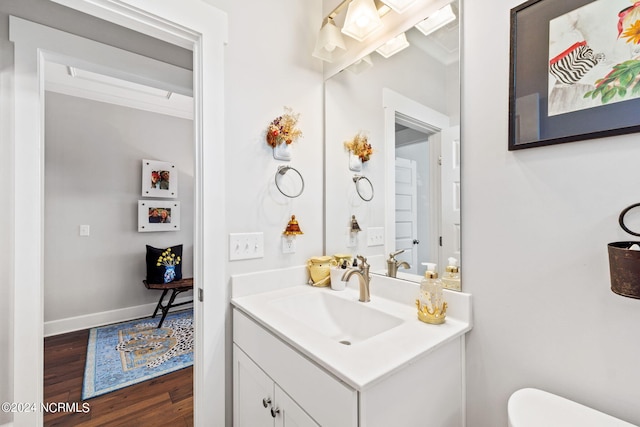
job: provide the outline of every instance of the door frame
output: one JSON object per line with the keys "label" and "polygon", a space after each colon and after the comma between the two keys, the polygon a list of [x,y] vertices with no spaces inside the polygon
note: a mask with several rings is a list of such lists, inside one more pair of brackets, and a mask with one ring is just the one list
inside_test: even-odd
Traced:
{"label": "door frame", "polygon": [[[429,134],[438,133],[450,126],[450,121],[449,117],[392,90],[384,87],[383,92],[384,122],[385,136],[384,142],[385,194],[385,246],[386,253],[391,253],[395,251],[395,203],[391,203],[395,198],[395,130],[396,118],[399,114],[406,120],[410,120],[415,124],[417,129]],[[430,181],[438,183],[431,195],[431,201],[435,197],[440,200],[439,184],[440,169],[430,171],[431,176]],[[434,136],[429,136],[430,157],[438,158],[440,151],[439,143],[436,147],[430,140]],[[440,232],[440,215],[429,219],[430,229]],[[438,269],[444,267],[438,265]]]}
{"label": "door frame", "polygon": [[[228,315],[228,290],[224,285],[226,278],[225,212],[216,208],[225,196],[224,153],[224,98],[223,94],[224,46],[227,40],[227,15],[199,0],[53,0],[63,5],[177,45],[193,51],[194,143],[195,154],[194,195],[194,278],[196,282],[194,376],[194,422],[196,426],[225,425],[225,326]],[[13,398],[15,402],[30,402],[36,404],[43,402],[43,359],[44,211],[44,62],[48,56],[59,53],[60,48],[48,40],[27,34],[12,26],[9,38],[14,41],[13,178],[13,273],[12,278],[13,302]],[[43,425],[43,415],[41,411],[14,413],[15,427]]]}
{"label": "door frame", "polygon": [[[417,196],[417,162],[414,160],[400,157],[396,157],[395,160],[396,173],[398,167],[409,169],[411,176],[411,189],[409,194],[411,201],[411,241],[419,240],[418,231],[418,219]],[[418,270],[417,265],[419,257],[419,249],[414,242],[411,247],[411,256],[409,257],[406,251],[396,258],[400,261],[407,261],[411,265],[409,269],[403,271],[404,273],[417,274]],[[395,205],[396,216],[394,225],[397,231],[398,219],[397,211],[398,213],[397,202]],[[398,244],[398,237],[396,232],[396,238],[395,251],[402,249]],[[398,198],[398,183],[396,180],[395,197],[396,202]],[[397,179],[398,175],[397,172],[394,178]]]}

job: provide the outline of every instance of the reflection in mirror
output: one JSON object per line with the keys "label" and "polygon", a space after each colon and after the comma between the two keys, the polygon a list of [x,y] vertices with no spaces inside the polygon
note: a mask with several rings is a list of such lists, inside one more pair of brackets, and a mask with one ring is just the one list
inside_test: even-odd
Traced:
{"label": "reflection in mirror", "polygon": [[367,201],[367,202],[372,200],[374,195],[374,189],[372,184],[370,180],[365,176],[359,175],[355,175],[353,178],[356,187],[356,191],[359,196],[362,200]]}
{"label": "reflection in mirror", "polygon": [[[398,271],[396,277],[416,281],[421,280],[427,262],[438,264],[439,274],[443,275],[450,258],[460,259],[459,163],[460,83],[460,8],[458,0],[449,5],[456,19],[427,35],[413,27],[404,33],[410,45],[387,59],[374,51],[363,57],[367,67],[349,67],[325,80],[326,207],[326,229],[325,244],[327,254],[346,252],[368,256],[374,273],[387,274],[387,259],[392,252],[404,251],[395,257],[400,262],[405,261],[409,266]],[[381,190],[371,202],[364,202],[349,181],[352,175],[348,167],[348,153],[344,148],[344,142],[357,132],[366,132],[373,150],[370,160],[364,163],[359,174],[369,179],[374,187]],[[357,216],[362,231],[355,243],[348,235],[348,222],[353,215]],[[425,6],[425,12],[419,19],[414,16],[407,17],[417,22],[434,15],[432,8]],[[383,229],[384,244],[371,237]]]}

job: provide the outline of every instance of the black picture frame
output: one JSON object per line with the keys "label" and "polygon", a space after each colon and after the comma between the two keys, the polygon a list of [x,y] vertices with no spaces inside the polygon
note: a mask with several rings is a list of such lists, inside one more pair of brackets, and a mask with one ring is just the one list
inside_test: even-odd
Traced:
{"label": "black picture frame", "polygon": [[[582,7],[602,0],[529,0],[511,10],[510,55],[509,100],[509,133],[508,150],[515,150],[632,133],[640,131],[640,98],[634,98],[554,115],[549,115],[550,71],[549,24],[552,20]],[[609,6],[616,17],[621,10],[631,4],[627,1],[612,0]],[[608,17],[602,24],[616,26],[617,22]]]}

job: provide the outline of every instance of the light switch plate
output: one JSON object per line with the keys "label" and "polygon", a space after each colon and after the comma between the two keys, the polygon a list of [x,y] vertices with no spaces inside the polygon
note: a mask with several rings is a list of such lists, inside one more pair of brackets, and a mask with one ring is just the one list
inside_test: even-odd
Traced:
{"label": "light switch plate", "polygon": [[229,233],[229,257],[230,261],[247,259],[262,258],[264,257],[264,236],[262,232],[254,232],[250,233]]}
{"label": "light switch plate", "polygon": [[384,227],[367,227],[367,246],[379,246],[384,244]]}

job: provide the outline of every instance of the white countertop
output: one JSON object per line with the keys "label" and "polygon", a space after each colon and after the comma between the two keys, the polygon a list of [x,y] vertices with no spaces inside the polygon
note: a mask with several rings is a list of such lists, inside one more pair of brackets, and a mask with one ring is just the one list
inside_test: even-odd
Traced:
{"label": "white countertop", "polygon": [[273,307],[270,302],[284,297],[315,292],[328,292],[338,297],[358,301],[359,291],[351,282],[344,291],[335,291],[330,288],[317,288],[304,283],[301,279],[304,275],[299,268],[292,268],[232,277],[232,304],[269,331],[355,389],[361,391],[387,377],[404,366],[468,332],[471,328],[471,294],[444,290],[449,307],[445,323],[440,325],[425,324],[417,319],[415,300],[418,294],[418,284],[372,274],[371,285],[371,301],[364,304],[402,319],[402,323],[386,331],[360,342],[346,346],[310,328],[292,316]]}

